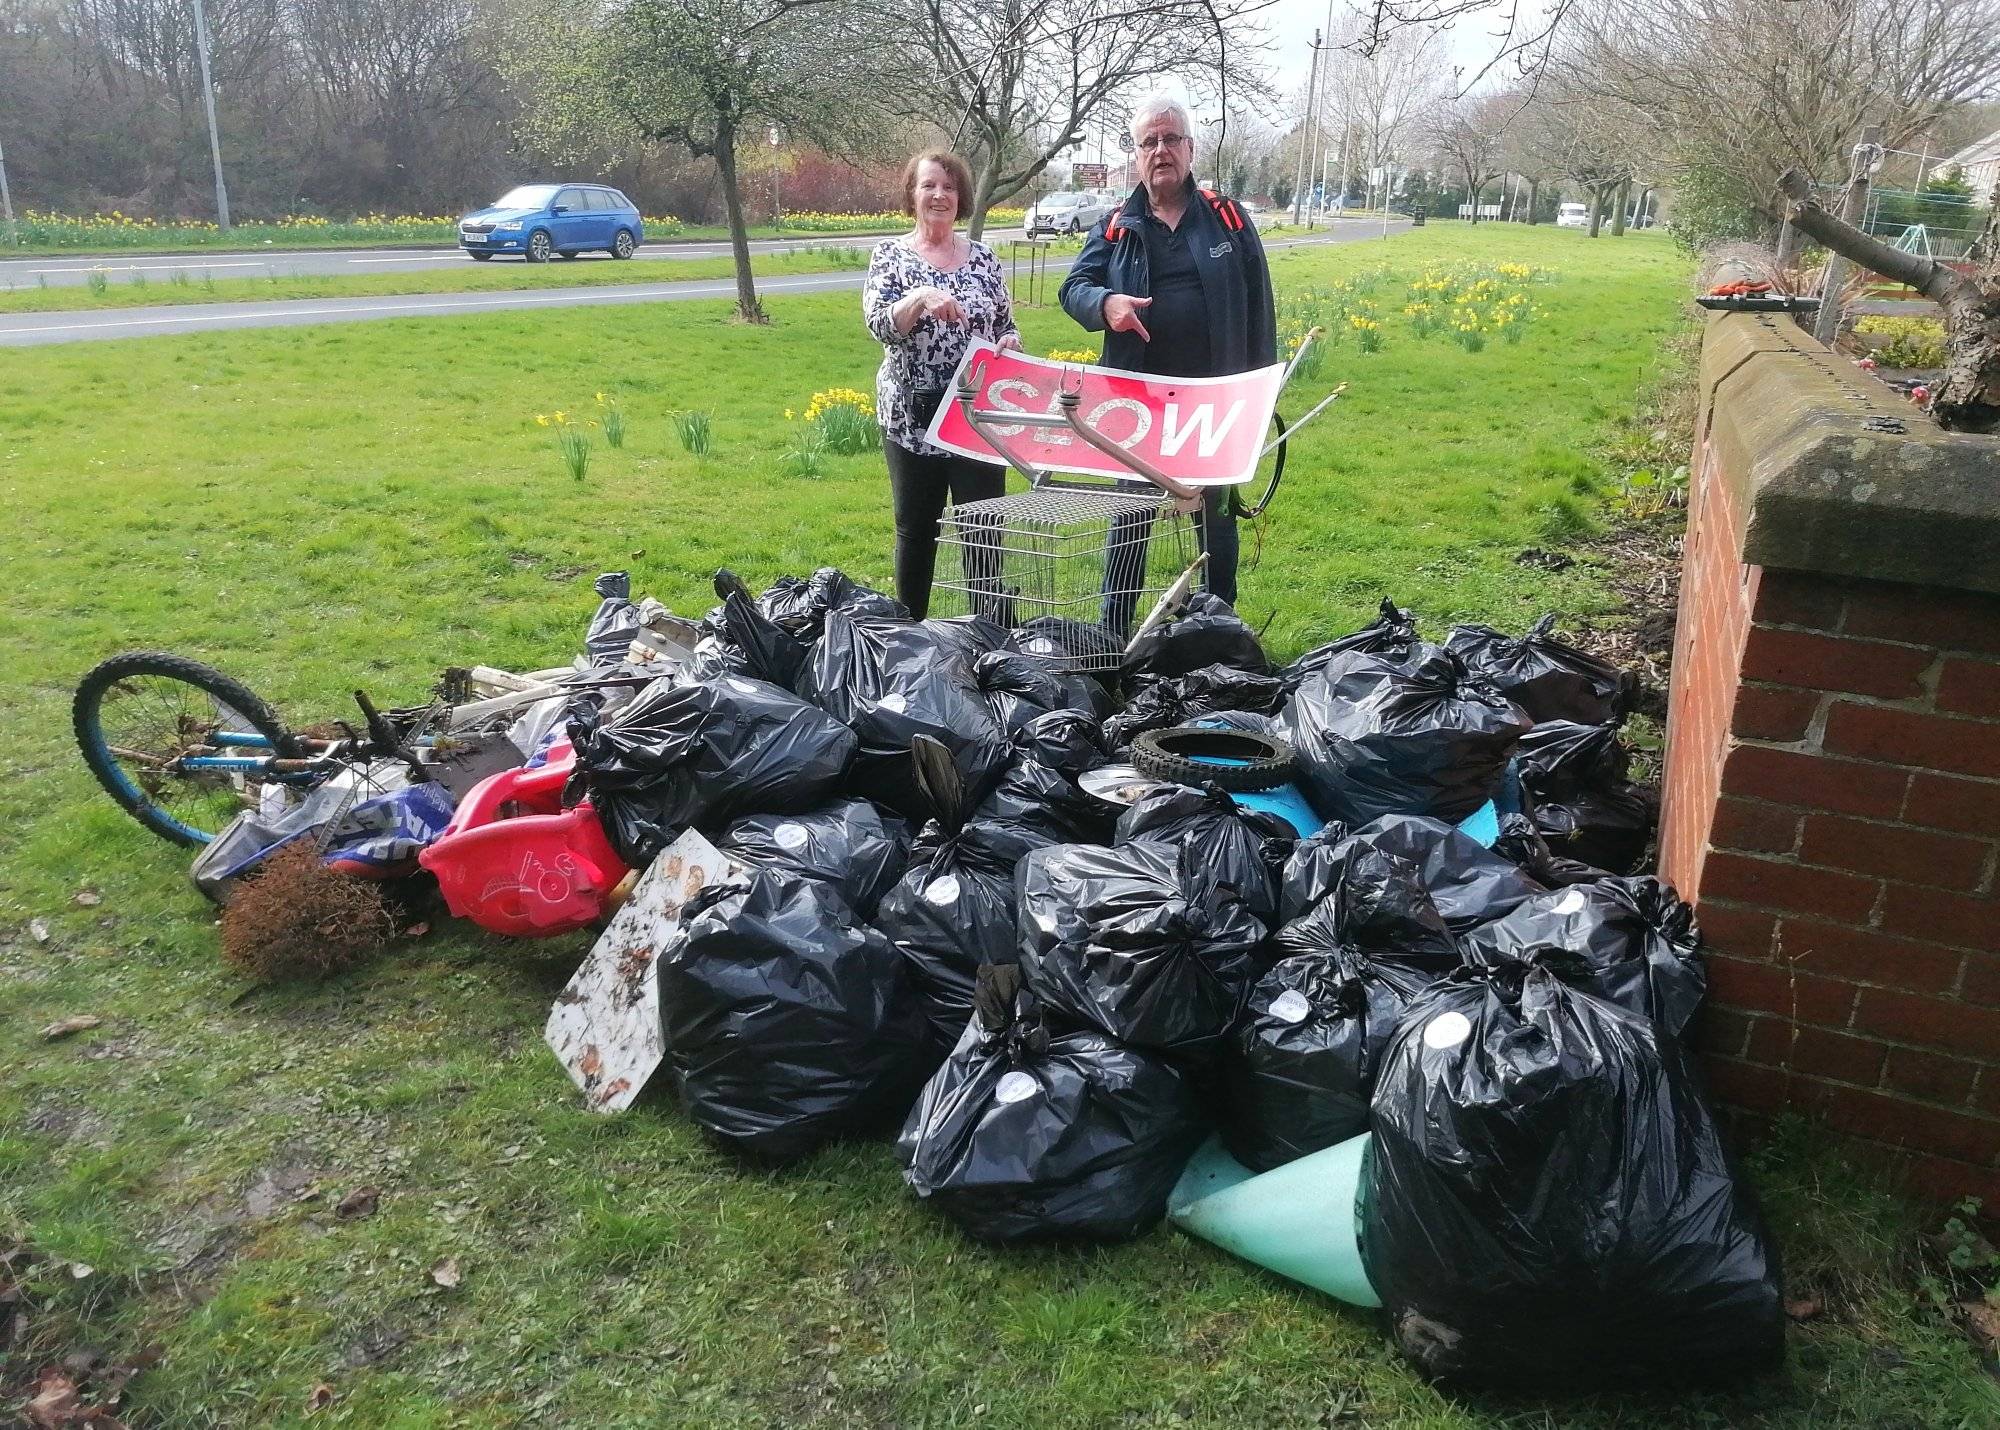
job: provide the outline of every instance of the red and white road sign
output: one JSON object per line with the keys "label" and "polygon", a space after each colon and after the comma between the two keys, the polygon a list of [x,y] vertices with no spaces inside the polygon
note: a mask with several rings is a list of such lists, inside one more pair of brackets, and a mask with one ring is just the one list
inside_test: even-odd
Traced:
{"label": "red and white road sign", "polygon": [[[1094,430],[1176,480],[1191,485],[1241,484],[1253,479],[1285,373],[1284,364],[1217,378],[1159,378],[1095,366],[1057,362],[997,348],[982,339],[969,346],[958,372],[973,374],[979,412],[1061,415],[1060,396],[1065,388],[1078,392],[1078,415]],[[1135,471],[1088,444],[1068,427],[1031,427],[994,421],[988,427],[1019,464],[1049,470],[1142,480]],[[928,441],[947,450],[986,461],[1001,456],[969,423],[956,399],[955,379],[928,430]]]}

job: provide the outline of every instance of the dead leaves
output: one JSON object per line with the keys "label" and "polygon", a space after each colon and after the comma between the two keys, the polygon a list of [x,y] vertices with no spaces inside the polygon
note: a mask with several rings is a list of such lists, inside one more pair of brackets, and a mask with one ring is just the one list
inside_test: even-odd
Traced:
{"label": "dead leaves", "polygon": [[438,1260],[430,1268],[429,1275],[432,1282],[439,1287],[449,1290],[461,1285],[462,1273],[457,1257],[446,1257]]}
{"label": "dead leaves", "polygon": [[74,1015],[49,1024],[42,1029],[40,1035],[44,1042],[54,1042],[101,1026],[103,1019],[94,1015]]}
{"label": "dead leaves", "polygon": [[344,1220],[355,1220],[372,1216],[377,1210],[381,1195],[381,1189],[373,1185],[366,1185],[350,1190],[335,1207],[336,1216]]}

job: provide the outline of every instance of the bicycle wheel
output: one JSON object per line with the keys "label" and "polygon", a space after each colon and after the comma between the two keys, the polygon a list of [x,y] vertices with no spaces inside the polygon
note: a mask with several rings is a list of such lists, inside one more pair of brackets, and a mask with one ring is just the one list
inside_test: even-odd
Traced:
{"label": "bicycle wheel", "polygon": [[[293,738],[271,707],[240,683],[198,661],[160,652],[131,652],[108,659],[85,674],[73,699],[73,728],[85,761],[109,796],[147,828],[173,842],[193,847],[205,845],[247,804],[244,782],[226,771],[180,771],[173,762],[195,752],[256,755],[288,753]],[[261,738],[269,748],[218,741],[223,735]]]}

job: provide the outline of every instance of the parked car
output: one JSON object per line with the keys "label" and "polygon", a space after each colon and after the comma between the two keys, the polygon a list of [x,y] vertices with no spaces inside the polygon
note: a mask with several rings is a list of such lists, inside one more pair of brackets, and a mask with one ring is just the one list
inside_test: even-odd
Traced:
{"label": "parked car", "polygon": [[1589,223],[1589,208],[1587,204],[1575,202],[1567,202],[1559,205],[1555,225],[1560,228],[1587,228]]}
{"label": "parked car", "polygon": [[1081,191],[1063,191],[1046,195],[1028,209],[1024,222],[1025,231],[1030,238],[1045,234],[1083,234],[1108,214],[1115,203],[1093,193]]}
{"label": "parked car", "polygon": [[464,215],[458,223],[459,244],[476,260],[485,261],[497,254],[518,254],[531,263],[547,262],[555,254],[570,259],[582,252],[600,250],[620,259],[630,259],[643,239],[643,223],[637,208],[622,192],[605,186],[582,184],[535,184],[515,187],[489,207]]}

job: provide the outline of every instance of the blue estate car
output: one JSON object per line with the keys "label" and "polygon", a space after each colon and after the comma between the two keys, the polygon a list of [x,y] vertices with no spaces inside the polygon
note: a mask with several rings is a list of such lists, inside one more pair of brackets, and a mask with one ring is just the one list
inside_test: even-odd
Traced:
{"label": "blue estate car", "polygon": [[515,187],[492,205],[462,217],[458,225],[459,243],[474,259],[484,261],[499,253],[521,255],[529,262],[545,262],[555,254],[569,259],[586,250],[601,250],[621,259],[630,258],[643,238],[642,219],[637,209],[622,192],[605,186],[581,184],[538,184]]}

